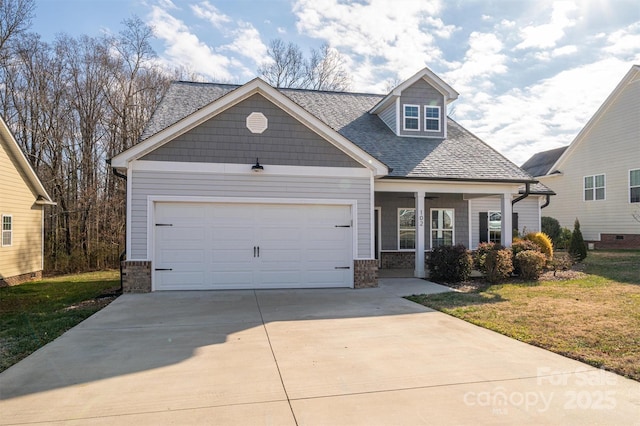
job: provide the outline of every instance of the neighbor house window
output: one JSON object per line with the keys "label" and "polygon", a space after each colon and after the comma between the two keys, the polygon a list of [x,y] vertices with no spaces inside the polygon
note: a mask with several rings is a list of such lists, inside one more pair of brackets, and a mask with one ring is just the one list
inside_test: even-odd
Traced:
{"label": "neighbor house window", "polygon": [[440,247],[440,246],[453,245],[454,237],[454,209],[431,209],[431,248],[434,249]]}
{"label": "neighbor house window", "polygon": [[630,185],[630,203],[640,203],[640,169],[636,170],[631,170],[629,179]]}
{"label": "neighbor house window", "polygon": [[404,105],[404,130],[419,130],[419,105]]}
{"label": "neighbor house window", "polygon": [[605,177],[604,173],[599,175],[589,176],[584,177],[584,201],[601,200],[605,200]]}
{"label": "neighbor house window", "polygon": [[440,131],[440,106],[425,106],[425,131]]}
{"label": "neighbor house window", "polygon": [[12,246],[12,216],[8,216],[2,215],[2,246]]}
{"label": "neighbor house window", "polygon": [[400,208],[398,211],[398,246],[399,250],[411,250],[415,249],[415,208]]}
{"label": "neighbor house window", "polygon": [[493,243],[500,244],[501,242],[501,224],[502,216],[501,212],[488,212],[488,241]]}

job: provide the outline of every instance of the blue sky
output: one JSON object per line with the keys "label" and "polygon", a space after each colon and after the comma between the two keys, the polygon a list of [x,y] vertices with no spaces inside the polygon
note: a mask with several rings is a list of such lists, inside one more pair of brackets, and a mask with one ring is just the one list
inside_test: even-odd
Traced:
{"label": "blue sky", "polygon": [[57,33],[98,35],[104,32],[119,32],[121,21],[135,14],[156,29],[154,47],[162,63],[199,73],[208,81],[243,83],[255,77],[258,66],[264,62],[268,41],[278,38],[296,43],[306,51],[327,42],[343,54],[352,76],[352,91],[384,93],[389,81],[407,78],[426,65],[458,91],[461,97],[449,107],[451,116],[517,164],[521,164],[535,152],[569,144],[633,64],[640,64],[640,3],[636,0],[577,0],[555,1],[531,0],[229,0],[36,0],[36,16],[31,29],[47,41],[53,41]]}

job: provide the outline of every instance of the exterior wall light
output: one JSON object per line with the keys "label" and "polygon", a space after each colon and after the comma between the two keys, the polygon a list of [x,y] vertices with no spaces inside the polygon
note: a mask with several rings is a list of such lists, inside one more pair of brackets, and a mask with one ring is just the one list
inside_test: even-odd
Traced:
{"label": "exterior wall light", "polygon": [[263,172],[264,170],[264,168],[261,164],[260,166],[259,160],[260,159],[256,158],[256,164],[251,167],[252,172],[257,173]]}

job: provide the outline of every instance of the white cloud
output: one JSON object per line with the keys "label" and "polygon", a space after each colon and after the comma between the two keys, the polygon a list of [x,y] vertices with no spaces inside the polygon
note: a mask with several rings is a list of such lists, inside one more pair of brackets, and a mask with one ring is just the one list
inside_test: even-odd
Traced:
{"label": "white cloud", "polygon": [[190,6],[196,16],[197,17],[208,21],[215,27],[219,29],[223,28],[224,24],[231,22],[231,18],[226,15],[222,13],[213,5],[209,1],[204,1],[199,4]]}
{"label": "white cloud", "polygon": [[240,21],[237,28],[229,32],[233,38],[233,42],[220,47],[220,51],[229,51],[248,58],[258,65],[263,62],[267,55],[267,47],[263,42],[257,29],[251,24],[246,22]]}
{"label": "white cloud", "polygon": [[194,34],[190,32],[188,27],[180,20],[175,18],[159,5],[153,5],[150,15],[150,23],[154,28],[155,35],[165,42],[166,48],[163,54],[168,66],[173,68],[174,64],[213,78],[225,80],[230,80],[236,75],[229,71],[230,68],[240,66],[226,56],[217,54]]}
{"label": "white cloud", "polygon": [[615,55],[621,55],[636,54],[635,58],[631,60],[637,60],[640,56],[640,22],[637,22],[613,33],[607,37],[608,46],[604,50]]}
{"label": "white cloud", "polygon": [[570,18],[578,8],[575,3],[568,1],[553,2],[551,17],[549,23],[538,25],[531,25],[524,27],[519,31],[523,41],[515,47],[518,49],[536,48],[540,49],[556,47],[557,42],[565,36],[565,29],[576,25],[576,19]]}
{"label": "white cloud", "polygon": [[456,30],[455,26],[445,24],[439,17],[442,7],[439,0],[408,2],[402,2],[401,5],[383,0],[371,0],[365,4],[357,2],[347,3],[337,0],[297,0],[293,6],[293,12],[297,18],[297,30],[301,33],[327,42],[353,61],[352,74],[354,78],[353,84],[358,90],[383,91],[384,81],[390,72],[405,79],[426,65],[432,66],[443,62],[443,54],[436,41],[436,37],[446,39]]}

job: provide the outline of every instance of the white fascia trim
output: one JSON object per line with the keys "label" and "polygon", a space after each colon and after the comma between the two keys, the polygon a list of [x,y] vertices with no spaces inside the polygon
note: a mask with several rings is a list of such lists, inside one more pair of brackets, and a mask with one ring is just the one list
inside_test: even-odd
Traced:
{"label": "white fascia trim", "polygon": [[451,193],[474,194],[509,194],[511,195],[518,194],[520,184],[508,183],[503,184],[497,183],[475,182],[470,182],[464,181],[460,182],[440,181],[402,180],[375,180],[375,192],[409,192],[424,191],[432,193]]}
{"label": "white fascia trim", "polygon": [[251,170],[252,164],[220,163],[201,163],[181,162],[136,160],[132,162],[129,170],[142,171],[149,171],[193,173],[231,174],[242,175],[250,175],[255,176],[257,180],[262,176],[303,176],[326,177],[359,177],[366,178],[373,177],[373,171],[367,168],[329,167],[301,166],[290,166],[262,164],[264,168],[261,172],[257,173]]}
{"label": "white fascia trim", "polygon": [[296,104],[284,95],[260,79],[256,78],[237,89],[225,95],[144,141],[123,152],[112,158],[112,167],[121,168],[127,168],[130,162],[138,159],[155,149],[194,128],[223,111],[255,94],[260,94],[281,108],[321,137],[364,166],[374,171],[376,176],[383,176],[388,174],[387,166],[338,133],[323,122]]}
{"label": "white fascia trim", "polygon": [[[126,192],[126,234],[125,249],[128,260],[132,252],[132,222],[131,224],[132,216],[132,180],[133,169],[127,169],[127,178],[126,183],[127,187]],[[146,256],[149,256],[148,252]]]}

